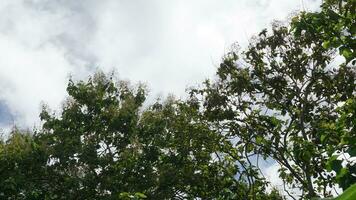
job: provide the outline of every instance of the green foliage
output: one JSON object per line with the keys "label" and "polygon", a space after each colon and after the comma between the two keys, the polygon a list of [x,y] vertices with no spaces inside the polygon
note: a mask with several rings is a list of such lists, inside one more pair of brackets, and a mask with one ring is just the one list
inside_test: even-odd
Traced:
{"label": "green foliage", "polygon": [[[143,85],[132,85],[99,72],[85,81],[70,81],[67,87],[68,97],[60,111],[54,113],[44,105],[40,117],[44,125],[32,134],[15,128],[6,139],[0,138],[0,199],[213,199],[274,200],[285,199],[276,188],[266,193],[268,181],[264,178],[258,163],[260,158],[273,160],[281,166],[278,172],[286,187],[301,189],[303,199],[331,196],[331,190],[337,185],[346,190],[338,199],[355,199],[356,166],[347,156],[356,157],[356,134],[355,63],[356,51],[355,0],[324,0],[320,12],[302,12],[291,21],[291,28],[274,24],[271,32],[264,30],[253,39],[244,52],[234,49],[225,55],[217,71],[217,79],[205,81],[202,88],[191,90],[190,97],[186,102],[172,97],[149,105],[145,102],[147,90]],[[336,52],[347,60],[344,64],[335,64]]]}
{"label": "green foliage", "polygon": [[41,118],[44,122],[43,127],[38,136],[46,145],[50,154],[48,160],[50,164],[48,167],[53,173],[51,189],[53,194],[61,195],[62,199],[88,199],[107,198],[118,195],[122,191],[134,192],[143,191],[146,183],[137,180],[143,176],[135,163],[141,160],[140,150],[137,141],[137,125],[139,118],[139,110],[145,98],[145,91],[142,85],[134,89],[124,82],[114,83],[111,77],[107,78],[104,74],[98,73],[86,82],[82,81],[75,83],[71,80],[68,85],[67,90],[70,96],[66,102],[59,116],[52,114],[45,108],[41,114]]}
{"label": "green foliage", "polygon": [[122,200],[135,200],[146,199],[147,197],[147,196],[141,193],[136,193],[132,194],[125,192],[119,194],[119,199]]}
{"label": "green foliage", "polygon": [[335,200],[351,200],[356,199],[356,184],[355,184],[351,186],[340,195],[339,197],[335,198]]}
{"label": "green foliage", "polygon": [[235,159],[223,151],[232,144],[219,134],[210,129],[208,124],[202,119],[198,107],[192,102],[185,102],[176,100],[172,97],[163,102],[158,101],[154,104],[146,107],[142,106],[146,97],[146,89],[141,85],[134,87],[125,82],[119,81],[114,81],[114,77],[108,77],[101,73],[97,73],[87,81],[69,82],[67,89],[69,95],[60,113],[51,112],[45,105],[40,116],[44,126],[33,135],[14,131],[6,142],[2,141],[0,151],[1,198],[32,199],[193,199],[197,198],[208,199],[249,199],[251,194],[257,199],[274,198],[279,193],[266,194],[262,185],[253,191],[249,190],[245,179],[237,180],[236,175],[243,176],[244,171],[239,169]]}
{"label": "green foliage", "polygon": [[[322,46],[326,49],[338,49],[340,55],[346,59],[346,64],[351,62],[353,66],[356,64],[356,44],[355,40],[356,32],[356,1],[352,0],[328,0],[323,2],[320,12],[310,13],[303,12],[292,20],[292,25],[295,36],[299,37],[304,34],[314,38],[321,38],[323,42]],[[335,121],[325,122],[322,126],[322,130],[320,136],[321,141],[327,150],[329,158],[326,166],[328,171],[336,171],[336,181],[344,190],[356,182],[356,177],[354,176],[356,169],[356,165],[346,159],[347,163],[345,167],[342,166],[342,161],[337,158],[347,153],[352,157],[356,157],[355,148],[356,141],[355,138],[355,98],[352,97],[346,101],[345,105],[338,109],[339,118]],[[353,79],[351,82],[355,88],[355,83]],[[337,149],[340,154],[334,155]]]}
{"label": "green foliage", "polygon": [[[329,198],[323,200],[352,200],[356,199],[356,184],[355,184],[351,186],[342,193],[342,194],[335,198]],[[315,200],[321,200],[323,199],[317,198],[312,199]]]}
{"label": "green foliage", "polygon": [[[270,35],[266,30],[261,32],[244,52],[232,51],[225,56],[217,72],[218,79],[214,82],[206,81],[204,88],[192,90],[192,98],[200,99],[204,108],[203,110],[205,118],[211,122],[214,128],[226,137],[235,138],[236,142],[235,148],[239,157],[246,159],[253,155],[260,155],[265,158],[272,158],[281,165],[280,176],[287,185],[298,188],[304,192],[302,198],[310,198],[319,194],[326,196],[331,195],[326,186],[333,186],[337,183],[346,182],[345,187],[353,182],[350,172],[336,168],[340,164],[337,160],[333,163],[327,159],[337,150],[337,144],[344,138],[354,141],[354,132],[343,123],[343,117],[339,116],[338,104],[350,101],[355,96],[355,69],[349,65],[343,64],[339,66],[332,65],[334,56],[333,51],[322,47],[323,40],[309,36],[306,32],[295,37],[288,28],[275,24]],[[326,166],[340,170],[336,177],[328,175],[325,170]],[[355,110],[349,109],[344,110],[344,115],[353,120],[350,114]],[[348,144],[347,150],[352,149],[352,145]],[[348,127],[354,127],[350,123]]]}
{"label": "green foliage", "polygon": [[324,48],[338,48],[340,54],[345,58],[347,62],[353,61],[353,64],[355,64],[356,50],[355,52],[356,46],[355,38],[356,34],[356,1],[352,0],[324,0],[320,10],[322,11],[313,13],[309,12],[304,12],[292,19],[292,25],[296,36],[300,36],[303,31],[310,37],[317,38],[322,38]]}
{"label": "green foliage", "polygon": [[[328,152],[330,157],[326,166],[328,171],[332,171],[332,170],[336,172],[336,180],[340,187],[344,189],[344,190],[356,182],[356,176],[352,174],[356,174],[356,165],[352,163],[349,159],[343,159],[346,163],[343,168],[342,160],[338,159],[339,157],[344,158],[346,153],[351,157],[356,157],[356,139],[355,134],[356,114],[356,102],[355,98],[351,98],[346,101],[344,105],[337,109],[340,116],[335,122],[329,124],[328,131],[327,133],[332,134],[338,133],[338,138],[327,135],[320,135],[325,138],[323,141],[325,146],[330,150]],[[335,154],[336,149],[339,153]]]}
{"label": "green foliage", "polygon": [[[156,103],[142,115],[141,124],[141,135],[140,140],[143,144],[143,151],[149,153],[144,162],[152,162],[153,167],[158,169],[158,182],[154,184],[158,187],[156,199],[162,199],[166,197],[162,196],[169,194],[172,199],[175,193],[182,193],[187,199],[196,197],[209,198],[219,196],[220,191],[234,186],[235,182],[234,175],[237,173],[235,164],[227,159],[212,159],[212,154],[219,158],[220,145],[224,142],[221,137],[213,132],[204,124],[199,121],[197,110],[193,109],[183,102],[177,102],[172,99],[162,104]],[[170,189],[174,187],[176,191]]]}
{"label": "green foliage", "polygon": [[14,128],[6,141],[1,140],[0,145],[0,198],[3,199],[7,198],[14,199],[40,199],[44,197],[44,192],[47,188],[49,180],[43,179],[47,172],[45,168],[47,161],[45,152],[43,152],[41,148],[32,136],[27,132],[22,132]]}

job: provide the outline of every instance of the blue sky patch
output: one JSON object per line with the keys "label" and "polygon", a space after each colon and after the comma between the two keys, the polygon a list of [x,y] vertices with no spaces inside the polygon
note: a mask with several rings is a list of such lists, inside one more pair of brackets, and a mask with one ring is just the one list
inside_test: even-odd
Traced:
{"label": "blue sky patch", "polygon": [[8,107],[4,102],[0,101],[0,125],[4,125],[9,124],[12,120],[12,116],[10,111]]}

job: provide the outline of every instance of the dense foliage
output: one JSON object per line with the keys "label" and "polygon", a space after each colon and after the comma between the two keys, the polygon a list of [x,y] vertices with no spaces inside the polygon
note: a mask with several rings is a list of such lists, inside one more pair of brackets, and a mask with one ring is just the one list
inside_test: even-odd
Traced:
{"label": "dense foliage", "polygon": [[[302,190],[302,198],[311,198],[319,195],[326,196],[330,195],[329,187],[335,184],[335,178],[326,172],[329,157],[337,150],[334,142],[339,143],[344,138],[355,139],[353,127],[352,108],[352,104],[355,93],[355,69],[347,64],[333,65],[333,51],[322,47],[322,40],[316,40],[306,36],[294,37],[286,27],[275,25],[272,30],[272,34],[268,35],[266,30],[261,33],[245,52],[233,51],[226,55],[218,69],[216,81],[206,81],[203,88],[192,90],[192,97],[202,101],[205,118],[211,122],[213,127],[223,135],[236,140],[235,148],[241,157],[255,156],[260,155],[265,158],[271,158],[281,165],[279,172],[281,178],[292,188],[296,187]],[[341,145],[349,151],[353,151],[354,143],[350,142]],[[352,177],[353,181],[346,183],[341,187],[348,186],[355,181]],[[340,109],[339,105],[346,102],[346,106]],[[345,177],[351,177],[350,173],[348,173]],[[337,156],[333,155],[336,161]],[[344,118],[339,116],[344,114]],[[335,127],[332,131],[330,127]]]}
{"label": "dense foliage", "polygon": [[[324,41],[322,44],[325,49],[338,49],[339,54],[345,58],[347,64],[355,70],[356,58],[356,44],[355,40],[356,32],[356,1],[352,0],[327,0],[322,3],[320,12],[309,13],[303,12],[292,20],[292,26],[293,32],[296,37],[299,37],[302,32],[310,37],[316,37]],[[345,157],[344,153],[351,157],[356,157],[355,120],[355,95],[352,97],[345,101],[345,105],[338,109],[339,118],[338,118],[336,123],[331,121],[329,123],[325,128],[326,132],[323,133],[324,145],[328,146],[329,151],[329,158],[327,167],[328,171],[334,170],[336,173],[336,182],[344,189],[355,183],[356,165],[349,162],[349,159]],[[347,164],[343,166],[341,161],[337,158],[340,157],[340,151],[342,156],[348,160]],[[333,137],[329,138],[328,135],[335,134],[339,135],[338,140]],[[335,149],[336,145],[338,154],[330,156]]]}
{"label": "dense foliage", "polygon": [[[356,43],[355,39],[356,29],[356,1],[352,0],[326,0],[322,3],[320,12],[303,12],[299,15],[294,18],[292,22],[292,26],[294,30],[295,35],[298,36],[302,34],[302,32],[310,37],[314,38],[323,39],[323,48],[335,48],[339,49],[340,54],[345,58],[347,62],[354,60],[356,56]],[[354,66],[356,63],[355,61],[353,62]]]}
{"label": "dense foliage", "polygon": [[[70,81],[67,89],[69,96],[60,113],[52,113],[44,106],[41,116],[44,126],[33,135],[14,130],[6,142],[2,142],[0,152],[1,198],[28,199],[136,199],[144,198],[151,199],[191,199],[195,198],[210,199],[247,199],[252,193],[247,188],[247,183],[243,180],[239,180],[234,177],[242,173],[236,164],[234,159],[223,153],[223,149],[229,144],[227,140],[209,128],[200,117],[198,109],[184,102],[170,98],[163,102],[158,102],[146,108],[142,106],[145,99],[145,90],[143,86],[131,87],[127,82],[117,82],[101,73],[98,73],[87,81],[74,82]],[[278,196],[277,192],[267,195],[262,184],[253,195],[258,199],[266,199]]]}
{"label": "dense foliage", "polygon": [[[256,200],[305,199],[333,196],[333,192],[339,187],[347,192],[339,199],[353,198],[356,179],[356,132],[355,127],[356,119],[355,0],[325,0],[318,12],[302,12],[292,19],[291,25],[274,24],[270,30],[265,29],[253,39],[245,50],[234,48],[224,56],[214,79],[205,81],[201,86],[190,90],[188,99],[181,100],[170,97],[162,101],[146,102],[147,91],[144,85],[133,85],[98,72],[87,80],[77,81],[70,80],[67,87],[68,96],[60,111],[52,111],[44,105],[40,115],[43,125],[34,131],[24,131],[14,127],[10,134],[0,138],[0,199],[221,199],[252,199]],[[272,161],[279,166],[279,176],[285,188],[274,188],[264,176],[260,164],[261,160]]]}

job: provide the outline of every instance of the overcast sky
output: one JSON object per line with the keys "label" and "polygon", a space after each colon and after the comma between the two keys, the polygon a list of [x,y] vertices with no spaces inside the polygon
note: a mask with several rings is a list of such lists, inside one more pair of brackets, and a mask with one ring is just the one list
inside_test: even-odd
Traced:
{"label": "overcast sky", "polygon": [[[32,127],[39,124],[38,117],[41,102],[44,102],[54,109],[58,109],[66,95],[65,90],[70,73],[77,79],[86,78],[98,69],[108,72],[115,70],[120,78],[136,82],[141,81],[147,84],[151,90],[150,97],[172,93],[178,96],[184,96],[184,92],[187,87],[196,85],[206,78],[213,77],[220,59],[233,42],[238,42],[243,48],[247,43],[249,38],[264,28],[269,27],[273,20],[286,20],[291,13],[300,10],[316,10],[322,0],[261,0],[156,0],[51,0],[0,0],[0,128],[7,129],[14,123],[22,127]],[[276,179],[278,166],[271,165],[263,169],[274,184],[281,184],[280,180]]]}
{"label": "overcast sky", "polygon": [[38,125],[38,117],[41,102],[47,103],[51,108],[58,109],[65,96],[65,88],[70,74],[79,79],[85,78],[98,69],[108,72],[115,70],[120,78],[147,83],[151,91],[151,96],[173,93],[179,96],[183,95],[186,87],[198,84],[204,79],[213,76],[221,57],[229,48],[232,43],[237,42],[245,46],[251,36],[258,33],[261,29],[269,26],[273,20],[285,20],[291,13],[302,9],[313,10],[318,8],[320,0],[231,0],[178,0],[174,1],[164,0],[74,0],[0,0],[0,127],[5,127],[15,123],[21,126],[30,126]]}
{"label": "overcast sky", "polygon": [[298,0],[212,0],[180,1],[159,0],[154,1],[142,0],[95,0],[77,1],[69,0],[1,0],[0,8],[0,126],[4,127],[15,123],[21,126],[33,126],[37,124],[41,101],[47,103],[51,108],[58,109],[65,96],[65,88],[70,74],[81,80],[99,69],[108,72],[115,70],[120,78],[136,82],[141,81],[146,83],[151,91],[150,95],[155,96],[171,93],[182,96],[186,87],[198,84],[204,79],[213,76],[221,57],[229,48],[232,43],[237,42],[245,47],[250,37],[271,24],[272,20],[285,20],[291,13],[302,9],[313,10],[319,6],[320,1],[306,0],[302,1]]}

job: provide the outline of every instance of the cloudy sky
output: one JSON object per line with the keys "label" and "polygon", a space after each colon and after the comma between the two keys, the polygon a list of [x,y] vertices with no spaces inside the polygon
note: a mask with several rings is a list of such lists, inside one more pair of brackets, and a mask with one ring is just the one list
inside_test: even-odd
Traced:
{"label": "cloudy sky", "polygon": [[[172,93],[178,96],[184,96],[185,88],[196,85],[206,78],[213,77],[221,57],[233,43],[238,42],[243,48],[248,42],[249,38],[271,24],[272,20],[286,20],[291,13],[300,10],[316,10],[320,4],[320,0],[196,0],[91,0],[0,0],[0,129],[6,130],[14,124],[24,128],[39,125],[38,115],[42,101],[54,109],[58,109],[66,95],[65,88],[70,75],[77,79],[84,79],[98,69],[105,72],[116,71],[119,77],[134,82],[142,81],[148,85],[151,91],[150,96],[154,98],[160,95]],[[276,185],[281,184],[277,174],[278,166],[267,162],[264,171],[267,177]]]}
{"label": "cloudy sky", "polygon": [[151,91],[150,95],[155,96],[170,93],[182,96],[186,87],[198,84],[202,80],[213,76],[221,57],[233,42],[238,42],[244,47],[252,35],[269,26],[274,19],[283,20],[293,12],[303,9],[314,10],[318,8],[320,0],[231,0],[179,0],[173,1],[163,0],[66,0],[0,0],[0,127],[5,128],[15,124],[25,127],[32,127],[37,124],[41,101],[47,103],[51,108],[58,109],[65,96],[65,88],[70,74],[81,80],[99,69],[108,72],[115,70],[120,78],[147,83]]}

